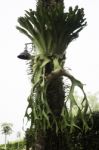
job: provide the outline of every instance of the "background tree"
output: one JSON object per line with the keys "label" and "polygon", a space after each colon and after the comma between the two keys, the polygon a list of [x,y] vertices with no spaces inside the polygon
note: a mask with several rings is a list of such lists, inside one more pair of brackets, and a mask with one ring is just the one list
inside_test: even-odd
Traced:
{"label": "background tree", "polygon": [[[88,92],[87,95],[88,100],[91,108],[92,112],[99,111],[99,92],[93,93]],[[80,107],[81,104],[81,101],[83,97],[78,93],[80,92],[75,91],[74,95],[75,95],[77,103],[78,103]],[[75,111],[76,111],[76,110],[75,109]]]}
{"label": "background tree", "polygon": [[[80,31],[86,26],[86,22],[84,16],[84,9],[75,6],[75,8],[70,7],[68,11],[64,13],[64,8],[63,1],[54,0],[48,1],[50,0],[39,0],[37,3],[37,11],[30,10],[26,12],[24,17],[19,17],[18,22],[20,26],[17,26],[17,29],[24,34],[29,37],[29,38],[33,43],[36,49],[34,56],[31,52],[31,58],[29,62],[31,77],[32,87],[30,95],[28,98],[28,105],[25,116],[31,121],[31,128],[35,130],[34,134],[35,140],[34,139],[35,146],[35,150],[66,150],[66,148],[70,149],[68,145],[67,145],[69,137],[67,131],[72,132],[74,127],[79,128],[77,124],[77,117],[81,118],[83,126],[83,129],[87,130],[88,126],[85,115],[90,109],[86,95],[83,88],[83,84],[75,78],[65,69],[64,64],[66,60],[66,51],[68,46],[74,39],[78,38]],[[76,86],[77,86],[81,89],[83,94],[83,98],[81,102],[81,108],[77,103],[73,93]],[[69,89],[67,84],[63,82],[63,76],[67,78],[71,82]],[[75,118],[73,111],[74,106],[78,110]],[[31,113],[28,113],[28,109],[31,109]],[[69,106],[67,105],[69,101]]]}
{"label": "background tree", "polygon": [[87,94],[88,96],[90,106],[93,112],[94,111],[99,111],[99,92],[95,93],[92,94],[90,93]]}
{"label": "background tree", "polygon": [[4,133],[5,137],[5,150],[6,150],[7,146],[6,148],[7,142],[7,135],[10,135],[12,132],[12,124],[10,123],[2,123],[1,126],[1,131],[3,135]]}

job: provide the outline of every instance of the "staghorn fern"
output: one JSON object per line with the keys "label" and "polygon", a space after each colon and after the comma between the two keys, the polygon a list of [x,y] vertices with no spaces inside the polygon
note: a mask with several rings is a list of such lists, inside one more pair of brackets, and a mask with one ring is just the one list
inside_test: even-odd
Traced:
{"label": "staghorn fern", "polygon": [[28,11],[26,11],[25,17],[20,17],[19,16],[18,21],[20,25],[21,26],[17,26],[17,29],[30,38],[32,41],[36,46],[39,51],[39,53],[41,53],[45,55],[59,55],[59,56],[64,54],[70,42],[71,42],[78,37],[79,33],[86,25],[85,19],[84,17],[84,13],[83,9],[79,9],[77,5],[74,9],[74,10],[71,8],[69,8],[69,12],[65,13],[56,7],[56,9],[52,9],[49,11],[43,8],[42,10],[36,12],[31,10],[31,9]]}
{"label": "staghorn fern", "polygon": [[[71,75],[65,70],[64,69],[64,57],[67,48],[70,43],[79,36],[79,32],[86,26],[86,24],[84,16],[84,9],[79,9],[77,5],[74,9],[70,7],[68,12],[64,13],[62,8],[57,5],[56,5],[53,10],[52,6],[48,12],[45,8],[39,9],[37,10],[39,11],[31,11],[33,10],[26,11],[26,13],[24,17],[20,17],[18,18],[18,22],[20,26],[17,26],[17,29],[21,32],[27,36],[28,36],[35,46],[37,51],[36,55],[32,58],[34,59],[30,61],[30,67],[32,71],[32,79],[31,77],[32,86],[31,93],[28,99],[28,105],[25,116],[29,119],[31,120],[31,126],[35,125],[36,130],[41,129],[45,131],[49,128],[53,128],[53,124],[55,124],[55,128],[57,133],[61,130],[62,131],[67,127],[69,127],[71,132],[72,131],[74,127],[80,128],[76,125],[77,121],[74,116],[73,113],[73,107],[76,106],[77,108],[79,117],[82,119],[83,124],[83,128],[88,129],[88,126],[86,121],[85,114],[89,111],[91,112],[86,95],[83,89],[83,84],[78,80]],[[67,101],[70,101],[70,108],[68,111],[66,100],[64,103],[61,114],[60,113],[60,117],[58,120],[56,117],[53,113],[48,104],[48,101],[46,95],[46,91],[48,86],[53,79],[56,79],[61,77],[64,76],[68,78],[71,82],[70,90],[69,93]],[[77,86],[81,89],[84,96],[82,102],[81,109],[78,105],[73,95],[75,86]],[[50,64],[51,67],[52,65],[51,71],[47,74],[46,70],[46,66]],[[28,114],[28,107],[32,110],[30,114]],[[50,117],[48,116],[51,116],[52,122],[50,121]]]}

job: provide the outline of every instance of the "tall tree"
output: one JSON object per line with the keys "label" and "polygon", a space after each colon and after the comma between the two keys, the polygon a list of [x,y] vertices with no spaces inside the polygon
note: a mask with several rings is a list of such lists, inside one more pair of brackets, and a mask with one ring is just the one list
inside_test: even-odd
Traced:
{"label": "tall tree", "polygon": [[[71,6],[68,11],[69,12],[64,12],[64,6],[62,0],[38,0],[37,5],[37,11],[30,10],[26,12],[24,17],[19,17],[18,22],[20,26],[16,26],[18,30],[30,38],[34,45],[36,49],[35,55],[31,55],[31,59],[29,62],[30,65],[32,88],[30,96],[28,98],[28,105],[25,116],[31,121],[31,128],[33,128],[33,133],[35,137],[34,144],[35,150],[63,150],[70,149],[68,144],[68,132],[66,131],[72,132],[74,127],[79,128],[77,122],[77,117],[81,118],[83,124],[83,128],[88,129],[88,124],[87,126],[85,115],[90,107],[89,107],[86,95],[83,89],[83,85],[80,81],[75,78],[65,69],[64,64],[66,60],[66,51],[68,46],[74,39],[78,38],[80,31],[86,26],[86,22],[84,16],[84,9],[80,9],[77,5],[74,9]],[[73,94],[74,92],[75,86],[77,86],[81,89],[84,96],[81,102],[81,106],[80,108],[75,99]],[[72,82],[68,89],[68,86],[63,81],[63,76],[67,78]],[[73,110],[76,106],[77,112],[76,118],[73,114]],[[31,108],[31,113],[28,113],[28,108]]]}
{"label": "tall tree", "polygon": [[12,124],[10,123],[2,123],[1,128],[2,134],[6,135],[5,136],[5,150],[7,149],[7,145],[6,147],[7,143],[7,135],[10,135],[12,132]]}

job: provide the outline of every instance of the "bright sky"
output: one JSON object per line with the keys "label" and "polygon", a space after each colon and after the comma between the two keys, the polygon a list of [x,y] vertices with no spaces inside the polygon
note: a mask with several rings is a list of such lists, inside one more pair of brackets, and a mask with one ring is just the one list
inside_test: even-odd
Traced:
{"label": "bright sky", "polygon": [[[0,40],[0,92],[0,123],[7,122],[9,122],[13,124],[13,128],[14,132],[10,137],[9,135],[9,140],[17,138],[16,137],[17,130],[22,132],[23,120],[24,115],[27,104],[27,98],[29,94],[30,90],[30,81],[26,71],[27,69],[26,62],[17,58],[17,55],[24,50],[24,44],[29,41],[26,37],[17,31],[15,27],[17,24],[17,18],[20,16],[24,15],[24,10],[28,10],[30,8],[35,9],[35,4],[36,4],[35,0],[8,0],[10,1],[3,0],[0,4]],[[88,25],[83,31],[81,31],[79,38],[75,41],[68,47],[67,56],[67,62],[66,66],[72,69],[72,74],[80,80],[86,85],[85,87],[86,91],[94,93],[98,91],[99,91],[99,45],[98,41],[99,29],[99,22],[98,18],[99,10],[99,1],[97,0],[65,0],[65,3],[66,7],[71,6],[79,5],[80,7],[84,7]],[[4,138],[0,133],[0,143],[3,143],[4,139],[2,138]]]}

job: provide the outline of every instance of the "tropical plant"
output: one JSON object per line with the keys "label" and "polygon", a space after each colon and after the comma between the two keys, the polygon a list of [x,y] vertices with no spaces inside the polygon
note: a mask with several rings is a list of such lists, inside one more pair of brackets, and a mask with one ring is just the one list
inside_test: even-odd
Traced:
{"label": "tropical plant", "polygon": [[5,150],[7,149],[7,145],[6,147],[7,143],[7,135],[10,135],[12,132],[12,124],[10,123],[2,123],[1,126],[1,131],[3,135],[4,133],[5,137]]}
{"label": "tropical plant", "polygon": [[[66,60],[66,51],[68,46],[74,39],[78,38],[80,31],[86,26],[86,22],[84,16],[84,9],[77,6],[73,9],[71,6],[68,11],[69,12],[64,12],[63,1],[53,1],[55,0],[49,1],[40,0],[37,4],[37,10],[34,12],[31,8],[29,11],[25,11],[25,17],[19,17],[18,20],[19,25],[16,27],[19,31],[27,36],[31,40],[34,45],[36,49],[35,54],[31,54],[31,59],[29,62],[31,77],[32,87],[30,96],[28,98],[28,106],[25,115],[31,122],[31,128],[33,127],[35,130],[35,145],[36,149],[47,147],[45,143],[46,136],[52,136],[53,132],[55,136],[60,138],[60,132],[62,136],[67,127],[72,133],[74,127],[80,128],[77,124],[77,118],[73,114],[73,110],[76,106],[77,112],[77,116],[81,118],[83,125],[83,129],[87,130],[88,126],[85,115],[89,111],[91,111],[88,102],[86,95],[83,88],[83,84],[69,73],[68,70],[65,69],[64,64]],[[81,106],[79,107],[73,94],[76,86],[77,86],[81,89],[84,96],[81,102]],[[63,83],[63,77],[65,77],[71,81],[68,92],[67,84]],[[30,113],[28,113],[28,109],[32,109]],[[47,145],[50,150],[53,148]]]}

